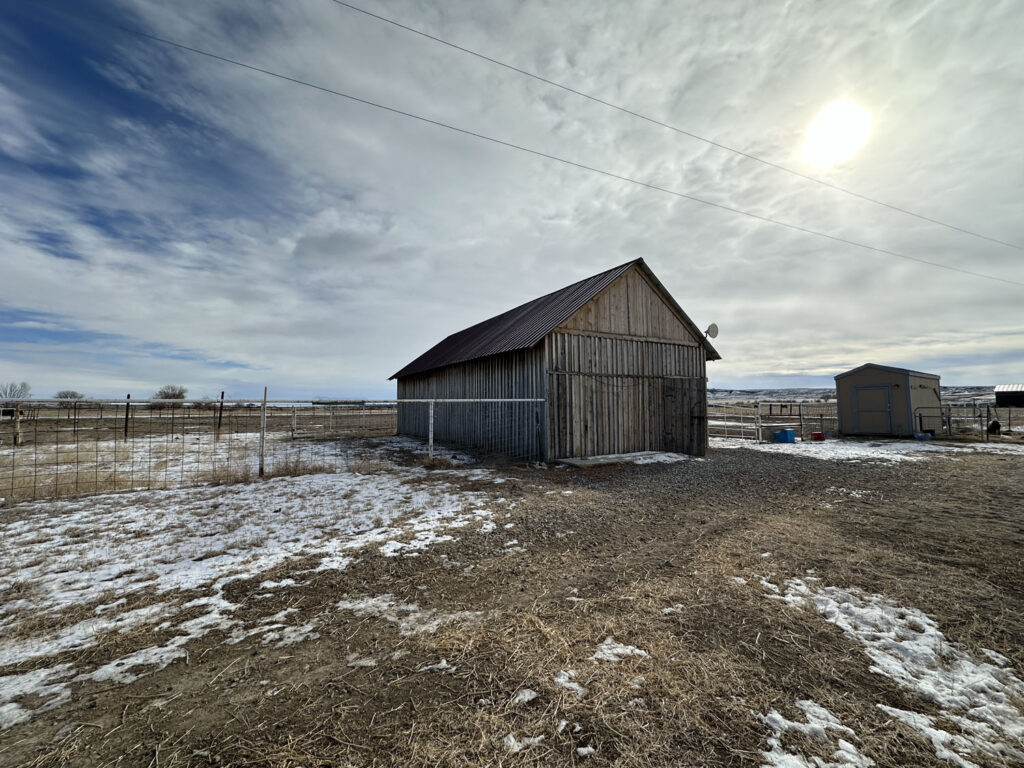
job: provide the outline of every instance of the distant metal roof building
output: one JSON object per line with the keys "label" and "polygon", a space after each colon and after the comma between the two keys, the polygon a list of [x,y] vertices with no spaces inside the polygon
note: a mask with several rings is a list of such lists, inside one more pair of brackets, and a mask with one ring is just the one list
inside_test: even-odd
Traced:
{"label": "distant metal roof building", "polygon": [[928,378],[940,379],[939,375],[902,368],[868,363],[836,375],[834,378],[838,379],[855,374],[866,369],[874,369],[893,373],[910,375]]}
{"label": "distant metal roof building", "polygon": [[1005,384],[1003,385],[997,385],[994,389],[995,403],[997,407],[1009,407],[1020,408],[1024,407],[1024,384]]}
{"label": "distant metal roof building", "polygon": [[636,264],[657,287],[663,296],[685,321],[706,350],[708,360],[719,360],[721,356],[679,306],[641,258],[623,264],[521,305],[449,336],[440,342],[389,378],[398,379],[455,364],[512,351],[532,348]]}

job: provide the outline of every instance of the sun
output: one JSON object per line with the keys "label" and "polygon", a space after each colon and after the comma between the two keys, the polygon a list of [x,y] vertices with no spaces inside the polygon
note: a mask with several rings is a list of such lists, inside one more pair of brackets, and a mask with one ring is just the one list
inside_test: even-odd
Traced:
{"label": "sun", "polygon": [[848,101],[839,101],[826,106],[815,119],[808,128],[802,152],[803,161],[819,166],[829,166],[844,162],[852,157],[866,142],[870,133],[871,121],[868,111],[858,105]]}

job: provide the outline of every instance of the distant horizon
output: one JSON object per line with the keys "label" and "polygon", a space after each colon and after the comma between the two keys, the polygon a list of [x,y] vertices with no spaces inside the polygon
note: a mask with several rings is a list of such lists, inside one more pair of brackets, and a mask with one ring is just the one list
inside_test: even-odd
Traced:
{"label": "distant horizon", "polygon": [[[268,400],[304,402],[338,400],[388,401],[397,399],[397,393],[385,394],[378,393],[348,394],[319,393],[315,394],[305,393],[297,395],[292,392],[276,392],[268,386]],[[805,391],[810,392],[835,391],[834,383],[830,385],[778,386],[708,386],[708,392],[772,392]],[[126,392],[122,394],[100,394],[82,393],[85,400],[106,400],[123,401],[129,393],[133,401],[145,401],[154,399],[156,387],[150,392]],[[256,392],[236,394],[225,391],[225,401],[244,401],[259,402],[263,396],[262,389]],[[972,385],[952,384],[940,384],[941,390],[994,390],[995,384]],[[184,398],[185,402],[205,400],[219,401],[220,397],[220,390],[213,393],[195,393],[189,390]],[[33,389],[27,400],[43,401],[56,399],[56,391],[50,394],[38,393]]]}

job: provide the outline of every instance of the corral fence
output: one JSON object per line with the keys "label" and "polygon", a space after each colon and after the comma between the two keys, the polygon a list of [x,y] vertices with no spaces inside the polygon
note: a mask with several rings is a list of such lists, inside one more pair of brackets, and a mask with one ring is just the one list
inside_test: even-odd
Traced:
{"label": "corral fence", "polygon": [[758,408],[733,405],[708,404],[708,437],[746,439],[762,442],[762,427]]}
{"label": "corral fence", "polygon": [[827,436],[838,434],[838,418],[836,402],[828,402],[759,402],[748,405],[730,404],[708,404],[708,424],[709,436],[753,440],[757,442],[770,441],[773,432],[785,429],[793,429],[796,435],[805,440],[818,431]]}
{"label": "corral fence", "polygon": [[354,462],[349,438],[391,436],[399,433],[423,438],[426,454],[433,459],[435,443],[480,454],[498,454],[516,460],[541,459],[543,400],[308,400],[228,399],[196,401],[170,400],[137,400],[129,398],[112,400],[19,400],[0,403],[0,503],[73,496],[120,490],[177,488],[219,482],[242,482],[257,478],[345,470]]}
{"label": "corral fence", "polygon": [[[951,438],[958,437],[969,437],[988,440],[991,434],[1024,434],[1024,408],[1006,407],[975,403],[967,404],[920,407],[914,409],[914,423],[917,430]],[[998,422],[998,432],[996,432],[994,422]]]}

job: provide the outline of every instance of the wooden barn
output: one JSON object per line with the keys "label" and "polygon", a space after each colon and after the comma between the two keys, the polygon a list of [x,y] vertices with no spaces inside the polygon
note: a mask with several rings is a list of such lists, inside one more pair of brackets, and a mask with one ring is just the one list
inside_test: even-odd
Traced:
{"label": "wooden barn", "polygon": [[447,337],[391,377],[398,380],[398,433],[426,437],[429,429],[428,409],[415,400],[534,398],[537,402],[495,403],[434,403],[433,436],[438,442],[475,447],[522,458],[552,460],[644,451],[661,451],[705,455],[707,444],[706,362],[721,357],[644,262],[639,258],[563,288]]}

